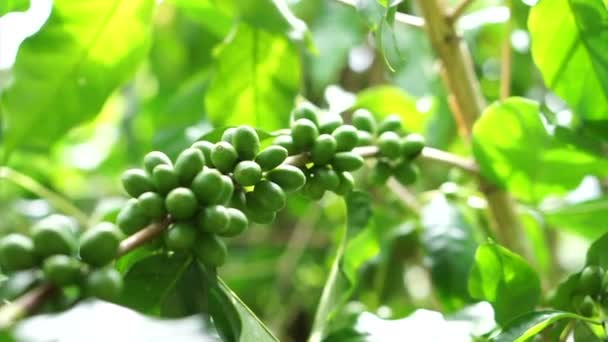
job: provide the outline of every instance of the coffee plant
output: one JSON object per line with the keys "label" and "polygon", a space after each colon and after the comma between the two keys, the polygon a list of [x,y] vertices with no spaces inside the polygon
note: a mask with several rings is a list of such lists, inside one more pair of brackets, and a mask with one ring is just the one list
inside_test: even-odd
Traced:
{"label": "coffee plant", "polygon": [[0,5],[0,333],[0,341],[494,341],[608,341],[608,3],[604,0],[163,0],[31,0],[1,0]]}

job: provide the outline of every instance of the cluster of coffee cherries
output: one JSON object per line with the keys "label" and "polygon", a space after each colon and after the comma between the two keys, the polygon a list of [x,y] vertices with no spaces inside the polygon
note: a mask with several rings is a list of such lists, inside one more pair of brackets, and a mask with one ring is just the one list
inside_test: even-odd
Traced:
{"label": "cluster of coffee cherries", "polygon": [[79,236],[79,228],[73,219],[62,215],[51,215],[39,221],[32,227],[29,235],[15,233],[9,234],[0,239],[0,266],[3,272],[8,274],[31,269],[42,269],[42,275],[45,280],[60,287],[69,286],[79,286],[85,295],[91,296],[110,301],[116,300],[122,291],[122,279],[119,273],[109,265],[116,257],[123,235],[114,224],[107,222],[102,222],[87,230]]}
{"label": "cluster of coffee cherries", "polygon": [[584,268],[579,275],[576,286],[576,288],[571,299],[572,306],[580,315],[587,317],[592,317],[597,315],[598,303],[602,307],[608,307],[608,273],[601,266],[593,265],[589,265]]}

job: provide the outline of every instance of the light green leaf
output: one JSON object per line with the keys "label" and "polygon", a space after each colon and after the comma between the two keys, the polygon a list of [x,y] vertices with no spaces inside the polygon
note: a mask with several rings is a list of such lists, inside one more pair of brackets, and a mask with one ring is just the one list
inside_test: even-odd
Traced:
{"label": "light green leaf", "polygon": [[422,211],[422,243],[428,259],[433,285],[444,308],[448,311],[458,310],[471,300],[468,291],[467,278],[474,261],[477,244],[471,224],[456,205],[447,201],[446,196],[436,196]]}
{"label": "light green leaf", "polygon": [[10,12],[19,11],[23,11],[27,10],[30,4],[30,0],[2,0],[2,2],[0,2],[0,17]]}
{"label": "light green leaf", "polygon": [[213,124],[217,126],[248,124],[258,128],[270,131],[285,127],[289,120],[289,113],[293,107],[295,98],[298,92],[300,79],[300,64],[296,48],[284,38],[241,24],[220,49],[217,55],[217,71],[210,85],[205,98],[208,115]]}
{"label": "light green leaf", "polygon": [[582,320],[590,322],[595,322],[584,317],[572,313],[552,310],[544,310],[542,311],[536,311],[525,314],[508,323],[497,336],[491,339],[492,342],[525,342],[530,340],[550,325],[560,320],[567,319],[573,319]]}
{"label": "light green leaf", "polygon": [[155,0],[135,0],[131,1],[111,0],[74,1],[70,0],[54,0],[51,16],[39,32],[26,40],[20,47],[13,70],[14,82],[3,93],[0,104],[0,111],[4,120],[4,147],[8,151],[20,146],[46,148],[72,128],[92,118],[98,114],[109,95],[120,85],[132,76],[148,49],[150,24],[155,4]]}
{"label": "light green leaf", "polygon": [[361,108],[366,108],[379,118],[392,114],[398,114],[402,119],[404,127],[409,131],[414,132],[423,132],[425,127],[426,118],[424,114],[418,111],[416,107],[416,100],[399,87],[385,85],[387,86],[378,86],[366,89],[358,94],[356,102],[352,109]]}
{"label": "light green leaf", "polygon": [[[338,234],[337,247],[329,274],[324,286],[316,312],[311,333],[308,342],[320,342],[328,332],[327,327],[332,318],[332,316],[351,294],[352,289],[356,282],[356,272],[362,264],[378,252],[378,246],[369,248],[356,248],[363,246],[363,241],[357,238],[371,228],[367,227],[371,215],[370,198],[368,194],[354,190],[345,198],[347,215],[347,223],[340,228]],[[349,237],[360,232],[359,236],[355,237],[353,245],[349,245]]]}
{"label": "light green leaf", "polygon": [[528,24],[532,39],[532,54],[535,62],[540,69],[547,86],[566,101],[575,113],[588,120],[600,120],[608,118],[608,11],[601,0],[541,0],[531,11]]}
{"label": "light green leaf", "polygon": [[541,120],[538,104],[530,100],[514,97],[501,102],[494,103],[485,110],[482,116],[476,123],[473,130],[473,152],[480,166],[481,173],[497,185],[504,187],[521,200],[531,202],[537,202],[550,194],[556,195],[565,193],[578,185],[584,176],[591,174],[606,174],[608,170],[608,160],[599,158],[594,155],[566,144],[556,139],[547,132]]}
{"label": "light green leaf", "polygon": [[[47,314],[32,317],[21,322],[15,327],[13,335],[17,341],[90,341],[94,335],[94,340],[101,341],[166,341],[185,342],[194,340],[203,342],[220,341],[212,326],[206,323],[204,317],[200,315],[173,320],[160,320],[147,317],[129,309],[105,302],[99,301],[86,301],[67,311],[57,314]],[[100,322],[112,322],[111,327]]]}
{"label": "light green leaf", "polygon": [[475,298],[490,302],[494,308],[497,323],[502,325],[519,315],[533,310],[540,298],[541,291],[539,278],[537,274],[522,257],[494,243],[486,243],[479,247],[475,256],[475,263],[470,273],[468,285],[470,294]]}
{"label": "light green leaf", "polygon": [[565,205],[545,210],[543,212],[544,217],[549,224],[557,228],[567,230],[585,237],[591,240],[597,239],[601,236],[608,232],[608,221],[604,218],[608,217],[608,197],[604,197],[597,199],[591,200],[569,205]]}
{"label": "light green leaf", "polygon": [[229,32],[234,20],[233,14],[224,2],[219,2],[211,0],[171,0],[170,2],[183,10],[184,14],[194,19],[198,23],[202,25],[215,35],[221,38],[225,37]]}

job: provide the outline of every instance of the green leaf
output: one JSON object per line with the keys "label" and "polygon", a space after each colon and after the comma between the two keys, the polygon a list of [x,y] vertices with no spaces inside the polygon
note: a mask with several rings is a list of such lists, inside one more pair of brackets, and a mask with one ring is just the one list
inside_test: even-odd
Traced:
{"label": "green leaf", "polygon": [[211,0],[171,0],[170,2],[183,10],[184,14],[192,18],[218,37],[222,38],[226,36],[229,32],[234,20],[233,16],[230,10],[218,2]]}
{"label": "green leaf", "polygon": [[538,104],[530,100],[515,97],[490,105],[476,123],[473,130],[473,152],[480,166],[481,173],[496,184],[506,188],[521,200],[531,202],[539,201],[549,194],[562,194],[578,185],[584,176],[591,174],[606,174],[608,170],[608,160],[599,158],[582,150],[577,149],[553,138],[546,130],[541,120]]}
{"label": "green leaf", "polygon": [[586,261],[586,265],[597,265],[601,266],[605,269],[608,268],[608,232],[592,243],[587,252]]}
{"label": "green leaf", "polygon": [[532,54],[535,62],[539,68],[548,87],[565,100],[575,113],[588,120],[600,120],[608,118],[608,24],[608,11],[601,0],[541,0],[531,11],[529,18],[528,25],[532,38]]}
{"label": "green leaf", "polygon": [[3,0],[0,4],[0,17],[10,12],[19,11],[23,11],[27,10],[30,5],[30,1],[28,0]]}
{"label": "green leaf", "polygon": [[205,100],[209,118],[215,126],[225,126],[241,124],[248,124],[260,129],[273,130],[285,127],[289,119],[289,114],[294,104],[295,97],[298,91],[300,79],[300,65],[297,51],[293,45],[283,38],[249,26],[241,24],[222,46],[217,54],[217,71],[208,89]]}
{"label": "green leaf", "polygon": [[494,243],[487,243],[479,246],[475,256],[475,263],[470,273],[468,287],[472,297],[490,302],[494,308],[497,323],[502,325],[508,321],[519,315],[533,310],[540,298],[541,291],[539,278],[537,274],[522,257]]}
{"label": "green leaf", "polygon": [[201,315],[175,320],[161,320],[149,318],[129,309],[101,301],[94,301],[90,300],[82,303],[67,311],[57,314],[50,314],[35,316],[18,323],[13,332],[16,341],[90,341],[94,335],[94,340],[101,341],[174,341],[178,342],[195,341],[220,341],[214,330]]}
{"label": "green leaf", "polygon": [[436,196],[422,211],[422,223],[423,231],[422,241],[429,264],[433,285],[438,293],[439,299],[448,312],[459,309],[471,300],[468,290],[467,278],[474,261],[477,244],[471,224],[456,205],[448,202],[444,195]]}
{"label": "green leaf", "polygon": [[567,319],[575,319],[593,322],[595,322],[587,318],[568,312],[552,310],[543,310],[528,313],[518,317],[507,324],[498,335],[491,339],[492,342],[523,342],[528,341],[552,324],[560,320]]}
{"label": "green leaf", "polygon": [[608,197],[601,198],[567,205],[563,205],[558,207],[544,210],[543,213],[545,219],[550,225],[560,229],[564,229],[585,237],[591,240],[595,240],[608,232],[608,221],[604,218],[608,217]]}
{"label": "green leaf", "polygon": [[146,314],[159,315],[161,305],[169,293],[186,270],[191,262],[191,257],[177,254],[170,256],[163,254],[149,256],[131,267],[124,277],[124,289],[119,304],[120,304]]}
{"label": "green leaf", "polygon": [[426,118],[423,113],[419,112],[416,107],[416,99],[398,87],[385,85],[386,86],[378,86],[369,88],[359,93],[355,104],[353,105],[353,109],[362,108],[368,109],[378,118],[382,118],[393,113],[399,115],[402,119],[404,127],[409,131],[414,132],[423,132],[425,127]]}
{"label": "green leaf", "polygon": [[328,333],[327,328],[332,316],[343,304],[350,295],[353,287],[356,282],[356,274],[361,265],[378,252],[378,247],[361,250],[354,247],[362,241],[354,239],[353,248],[349,248],[349,237],[359,232],[363,234],[370,229],[367,225],[371,216],[371,199],[368,194],[358,191],[352,191],[345,199],[347,218],[346,224],[341,226],[337,236],[337,247],[329,274],[325,283],[316,312],[311,333],[308,342],[320,342]]}
{"label": "green leaf", "polygon": [[0,109],[4,122],[4,147],[8,152],[17,147],[32,147],[45,149],[72,128],[96,116],[111,93],[119,86],[132,76],[148,49],[150,24],[155,6],[155,0],[112,1],[106,0],[76,1],[68,0],[55,0],[49,19],[39,32],[27,39],[20,47],[13,70],[14,81],[1,96]]}

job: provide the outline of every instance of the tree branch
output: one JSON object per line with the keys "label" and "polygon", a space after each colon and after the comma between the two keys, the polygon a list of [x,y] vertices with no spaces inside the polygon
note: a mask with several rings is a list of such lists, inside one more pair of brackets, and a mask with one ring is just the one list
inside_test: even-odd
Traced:
{"label": "tree branch", "polygon": [[449,15],[449,20],[454,23],[457,19],[461,17],[466,10],[475,0],[462,0],[451,12]]}

